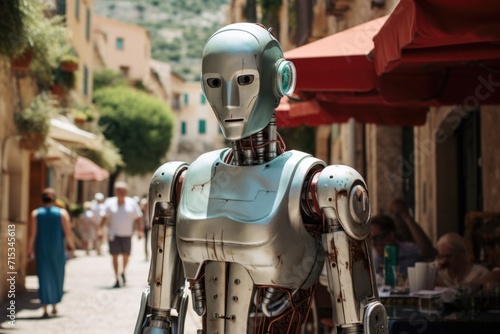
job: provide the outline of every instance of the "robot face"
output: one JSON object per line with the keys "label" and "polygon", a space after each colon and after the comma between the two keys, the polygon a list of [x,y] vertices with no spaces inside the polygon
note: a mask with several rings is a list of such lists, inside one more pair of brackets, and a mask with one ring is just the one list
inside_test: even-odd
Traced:
{"label": "robot face", "polygon": [[251,23],[236,23],[223,28],[212,35],[205,46],[203,54],[201,82],[203,90],[216,115],[224,135],[228,140],[238,140],[249,136],[263,129],[268,125],[281,97],[292,93],[295,85],[295,69],[291,63],[283,59],[283,53],[277,40],[264,27]]}
{"label": "robot face", "polygon": [[245,136],[246,129],[252,112],[259,98],[260,84],[260,77],[255,58],[247,55],[224,55],[223,60],[218,57],[205,58],[204,64],[211,70],[202,74],[203,90],[217,117],[220,125],[226,138],[233,140],[239,139]]}

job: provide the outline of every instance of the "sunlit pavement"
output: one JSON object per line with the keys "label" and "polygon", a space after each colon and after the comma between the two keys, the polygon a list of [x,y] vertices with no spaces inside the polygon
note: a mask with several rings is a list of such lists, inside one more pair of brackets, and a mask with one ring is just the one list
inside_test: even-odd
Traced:
{"label": "sunlit pavement", "polygon": [[[65,292],[62,301],[58,306],[58,312],[57,316],[46,319],[41,318],[43,311],[37,295],[38,281],[37,276],[28,276],[26,282],[27,291],[21,294],[16,294],[16,317],[15,326],[10,325],[6,313],[7,303],[1,306],[0,333],[30,333],[43,334],[66,333],[70,334],[133,333],[139,308],[142,291],[147,287],[147,279],[150,262],[145,260],[144,240],[132,239],[132,252],[126,274],[127,284],[119,288],[112,288],[115,283],[111,258],[104,244],[102,248],[103,252],[100,256],[93,252],[88,255],[83,251],[79,250],[75,252],[76,257],[67,261],[64,289]],[[196,329],[200,327],[200,321],[189,304],[185,329],[185,333],[196,333]]]}

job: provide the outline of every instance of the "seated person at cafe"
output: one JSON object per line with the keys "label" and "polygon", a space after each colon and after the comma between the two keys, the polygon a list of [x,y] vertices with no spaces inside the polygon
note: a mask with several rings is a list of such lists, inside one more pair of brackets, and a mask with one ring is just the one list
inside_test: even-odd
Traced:
{"label": "seated person at cafe", "polygon": [[483,285],[486,286],[489,284],[495,284],[500,283],[500,267],[494,267],[487,273],[480,277],[478,281],[478,283]]}
{"label": "seated person at cafe", "polygon": [[436,281],[436,286],[454,287],[458,287],[469,284],[481,283],[481,278],[490,271],[484,266],[473,262],[467,251],[465,239],[459,233],[451,232],[442,236],[437,242],[438,254],[437,258],[438,270]]}
{"label": "seated person at cafe", "polygon": [[413,266],[418,261],[433,260],[436,255],[436,251],[427,235],[415,221],[411,215],[407,206],[402,200],[397,199],[391,202],[390,207],[391,214],[400,216],[409,230],[414,241],[406,241],[398,240],[396,226],[395,222],[391,216],[383,214],[375,215],[371,220],[371,236],[373,252],[372,251],[375,269],[379,275],[383,275],[384,252],[384,248],[389,245],[393,245],[397,246],[397,264],[399,268],[399,272],[405,277],[407,276],[407,268]]}
{"label": "seated person at cafe", "polygon": [[473,243],[479,251],[478,253],[482,253],[481,259],[481,263],[491,271],[480,278],[480,284],[487,285],[498,285],[500,282],[500,213],[496,213],[494,217],[489,217],[481,224],[476,224],[477,228],[472,230],[472,235],[471,235]]}

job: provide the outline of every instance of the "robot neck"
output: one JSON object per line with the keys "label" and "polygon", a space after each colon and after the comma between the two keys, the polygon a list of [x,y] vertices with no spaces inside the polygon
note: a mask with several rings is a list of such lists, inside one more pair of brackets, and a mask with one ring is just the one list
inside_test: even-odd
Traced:
{"label": "robot neck", "polygon": [[248,137],[235,141],[230,142],[232,150],[226,159],[226,162],[235,165],[245,166],[246,165],[256,165],[265,163],[272,160],[284,152],[286,148],[284,143],[281,137],[277,131],[276,120],[275,116],[273,115],[271,120],[267,127],[256,133]]}

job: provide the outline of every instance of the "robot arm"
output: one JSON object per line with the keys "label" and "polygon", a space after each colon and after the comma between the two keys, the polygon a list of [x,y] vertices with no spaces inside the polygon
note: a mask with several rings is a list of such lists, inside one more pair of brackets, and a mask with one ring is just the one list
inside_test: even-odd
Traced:
{"label": "robot arm", "polygon": [[387,316],[385,308],[379,301],[371,257],[371,248],[369,236],[370,230],[370,209],[367,188],[363,179],[357,171],[347,166],[335,165],[327,167],[313,177],[311,184],[312,188],[311,195],[318,210],[322,212],[325,222],[322,244],[326,255],[325,259],[328,282],[333,311],[333,321],[339,329],[348,329],[353,332],[366,333],[382,333],[387,332]]}
{"label": "robot arm", "polygon": [[[182,269],[182,264],[178,254],[175,234],[176,224],[176,211],[178,199],[178,194],[182,185],[182,176],[189,166],[185,163],[179,162],[170,162],[164,164],[156,170],[151,180],[149,192],[149,207],[152,227],[151,236],[151,248],[152,252],[149,276],[149,288],[143,292],[141,307],[136,326],[135,333],[171,333],[171,327],[176,325],[170,314],[171,309],[175,309],[180,316],[186,313],[181,310],[187,307],[187,295],[184,290],[185,280]],[[183,321],[179,320],[179,325],[182,326]]]}

